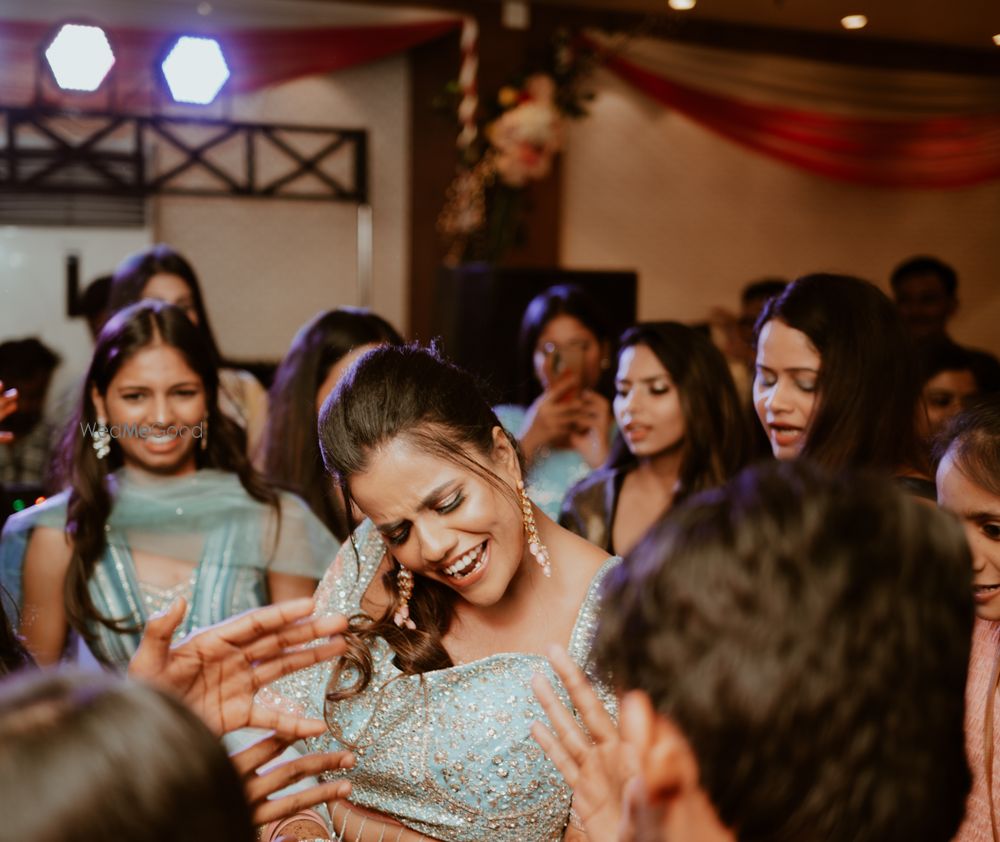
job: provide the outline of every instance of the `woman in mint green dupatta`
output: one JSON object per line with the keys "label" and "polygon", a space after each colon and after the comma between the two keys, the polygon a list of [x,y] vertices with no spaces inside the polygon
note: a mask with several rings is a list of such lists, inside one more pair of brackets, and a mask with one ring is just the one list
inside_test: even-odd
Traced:
{"label": "woman in mint green dupatta", "polygon": [[63,463],[68,490],[8,520],[0,547],[0,577],[21,611],[21,632],[36,658],[44,664],[60,659],[74,631],[86,640],[94,655],[105,664],[124,667],[136,647],[147,616],[184,594],[190,607],[179,633],[219,621],[237,612],[281,599],[310,594],[338,549],[337,541],[300,499],[271,489],[247,462],[236,426],[217,410],[218,376],[200,335],[180,309],[158,302],[143,302],[118,313],[101,332],[89,371],[77,421],[67,434]]}

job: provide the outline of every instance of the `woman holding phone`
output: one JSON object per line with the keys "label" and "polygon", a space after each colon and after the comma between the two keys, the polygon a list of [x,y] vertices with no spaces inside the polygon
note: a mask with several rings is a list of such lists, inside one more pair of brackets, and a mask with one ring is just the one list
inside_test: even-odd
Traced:
{"label": "woman holding phone", "polygon": [[528,464],[527,486],[532,499],[549,517],[557,518],[567,490],[604,462],[608,456],[613,426],[610,403],[605,394],[612,355],[611,341],[594,302],[578,286],[560,285],[549,288],[528,303],[522,322],[518,349],[525,369],[533,373],[526,378],[524,406],[506,405],[495,409],[502,424],[516,436]]}

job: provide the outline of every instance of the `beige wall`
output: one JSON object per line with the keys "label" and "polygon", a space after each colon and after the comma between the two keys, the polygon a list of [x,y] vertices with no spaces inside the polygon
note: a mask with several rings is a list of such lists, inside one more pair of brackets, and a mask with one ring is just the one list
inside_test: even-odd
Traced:
{"label": "beige wall", "polygon": [[562,265],[577,268],[635,268],[640,272],[639,317],[703,320],[713,305],[735,307],[741,284],[763,275],[797,276],[818,269],[854,273],[886,285],[888,274],[901,259],[916,253],[933,253],[954,264],[960,275],[961,310],[954,320],[953,334],[961,341],[1000,353],[1000,235],[1000,184],[955,191],[902,191],[869,189],[820,178],[745,149],[656,104],[603,70],[597,77],[598,96],[589,117],[571,126],[565,160]]}
{"label": "beige wall", "polygon": [[[224,355],[245,359],[280,359],[298,327],[320,309],[360,303],[357,285],[357,211],[353,204],[280,200],[167,197],[155,201],[155,238],[168,242],[190,258],[202,279],[212,323]],[[374,211],[373,308],[397,326],[406,326],[408,227],[408,64],[404,55],[323,77],[311,77],[241,97],[233,103],[231,118],[239,120],[368,129],[370,198]]]}

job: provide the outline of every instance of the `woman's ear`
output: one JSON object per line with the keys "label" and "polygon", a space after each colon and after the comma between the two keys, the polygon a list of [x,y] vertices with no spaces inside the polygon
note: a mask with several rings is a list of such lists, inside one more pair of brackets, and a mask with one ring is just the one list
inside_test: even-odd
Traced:
{"label": "woman's ear", "polygon": [[493,445],[492,460],[497,469],[507,472],[514,483],[522,478],[520,464],[515,446],[511,438],[502,426],[497,425],[492,428]]}
{"label": "woman's ear", "polygon": [[697,761],[689,744],[676,724],[656,711],[646,692],[636,690],[628,693],[621,702],[621,730],[624,740],[632,747],[638,762],[640,774],[646,790],[645,794],[650,803],[669,808],[671,802],[697,791],[699,786],[699,774]]}
{"label": "woman's ear", "polygon": [[96,387],[92,385],[91,390],[91,398],[98,419],[103,419],[106,423],[108,420],[108,416],[104,399],[99,393]]}

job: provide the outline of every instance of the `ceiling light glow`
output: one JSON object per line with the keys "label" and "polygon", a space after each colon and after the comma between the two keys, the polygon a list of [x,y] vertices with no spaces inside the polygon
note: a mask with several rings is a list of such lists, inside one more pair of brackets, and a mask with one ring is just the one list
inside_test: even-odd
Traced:
{"label": "ceiling light glow", "polygon": [[998,46],[1000,46],[1000,34],[997,34],[993,36],[993,42]]}
{"label": "ceiling light glow", "polygon": [[696,3],[696,0],[668,0],[668,4],[670,8],[678,11],[689,10],[695,7]]}
{"label": "ceiling light glow", "polygon": [[115,57],[105,32],[97,26],[74,24],[64,24],[45,52],[45,56],[59,87],[64,90],[92,92],[98,89],[115,62]]}
{"label": "ceiling light glow", "polygon": [[845,16],[841,20],[841,25],[848,30],[858,30],[863,28],[868,24],[868,20],[866,16],[862,14],[854,14]]}
{"label": "ceiling light glow", "polygon": [[231,74],[220,46],[216,39],[183,35],[175,44],[162,64],[162,70],[173,99],[178,102],[203,105],[211,104]]}

